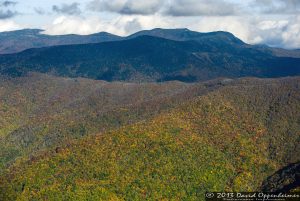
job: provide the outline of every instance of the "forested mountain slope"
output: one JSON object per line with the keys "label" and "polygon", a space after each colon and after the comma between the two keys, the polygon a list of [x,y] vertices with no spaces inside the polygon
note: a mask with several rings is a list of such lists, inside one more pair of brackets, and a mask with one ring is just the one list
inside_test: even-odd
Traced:
{"label": "forested mountain slope", "polygon": [[128,36],[122,37],[105,32],[101,32],[89,35],[77,35],[73,34],[65,35],[50,35],[44,34],[44,30],[38,29],[28,29],[4,32],[0,32],[0,54],[9,54],[19,52],[27,49],[63,45],[98,43],[108,41],[125,40],[135,38],[141,36],[150,36],[163,38],[178,41],[196,41],[201,44],[212,43],[217,47],[225,47],[225,44],[229,45],[234,45],[237,49],[238,46],[251,48],[266,52],[270,52],[277,56],[292,57],[300,58],[300,50],[287,50],[279,48],[272,48],[265,45],[253,46],[247,44],[237,38],[231,33],[219,31],[215,32],[204,33],[188,30],[190,29],[166,29],[156,28],[151,30],[143,30]]}
{"label": "forested mountain slope", "polygon": [[50,73],[56,75],[70,77],[82,77],[101,80],[112,81],[128,81],[133,82],[148,81],[162,81],[177,80],[187,82],[193,82],[207,80],[222,77],[229,77],[233,78],[249,76],[262,77],[273,77],[294,76],[300,74],[300,58],[282,57],[274,56],[272,52],[262,50],[246,45],[228,33],[220,33],[216,34],[211,34],[209,38],[201,42],[192,40],[184,41],[178,41],[162,38],[150,36],[141,36],[126,40],[93,44],[75,45],[61,46],[27,50],[18,54],[6,55],[0,55],[0,74],[10,76],[22,76],[29,72],[33,72]]}
{"label": "forested mountain slope", "polygon": [[[98,199],[109,200],[155,200],[159,199],[174,200],[194,200],[203,199],[204,191],[254,191],[260,188],[263,180],[288,164],[299,161],[300,111],[300,79],[296,78],[268,79],[245,78],[236,80],[224,79],[204,83],[186,84],[175,82],[160,84],[135,84],[113,83],[121,94],[123,90],[129,90],[128,86],[139,87],[143,86],[147,95],[130,94],[127,98],[138,97],[143,99],[146,105],[142,113],[148,117],[125,123],[118,122],[119,127],[111,126],[96,135],[89,135],[77,140],[70,139],[59,145],[52,146],[49,151],[35,152],[29,157],[20,158],[3,173],[0,180],[0,199],[9,200],[33,200],[38,199],[57,200],[61,199],[70,200]],[[76,100],[75,92],[61,96],[52,96],[59,98],[47,105],[53,108],[54,114],[53,119],[66,119],[66,114],[58,112],[63,108],[68,108],[80,117],[86,111],[90,111],[76,102],[79,110],[64,101],[69,99]],[[55,79],[54,83],[65,82],[65,85],[58,84],[56,87],[71,85],[90,88],[89,82],[96,88],[104,84],[103,82],[38,76],[38,78],[24,78],[31,80],[37,79],[35,89],[39,86],[43,89],[41,82],[50,82]],[[97,96],[96,90],[85,100],[95,112],[107,104],[104,100]],[[59,136],[68,125],[61,120],[55,133],[47,129],[33,134],[32,136]],[[83,126],[92,134],[98,130],[94,127],[106,127],[100,122],[104,119],[100,117],[97,124],[89,124],[89,118],[84,117],[86,122]],[[11,94],[19,95],[16,82],[25,82],[16,78],[9,81]],[[15,129],[7,125],[8,131],[2,131],[2,136],[19,136],[21,132],[13,133]],[[78,125],[82,120],[67,115],[68,122]],[[15,115],[18,111],[6,105],[6,114]],[[114,120],[127,119],[126,113],[121,113]],[[40,101],[36,100],[23,108],[29,109]],[[116,97],[123,97],[123,95],[118,96],[109,90],[109,94]],[[168,95],[162,98],[157,91]],[[116,104],[116,111],[124,110]],[[129,109],[130,116],[137,112]],[[47,83],[47,88],[52,89],[51,84]],[[2,93],[7,87],[1,86]],[[8,102],[2,99],[2,105]],[[17,98],[23,102],[27,99]],[[155,89],[155,93],[149,89]],[[49,120],[49,126],[53,123]]]}
{"label": "forested mountain slope", "polygon": [[151,83],[147,84],[113,83],[83,79],[78,79],[60,78],[46,75],[36,74],[32,74],[28,76],[17,78],[1,77],[0,82],[0,159],[0,171],[17,157],[23,156],[59,143],[65,144],[69,139],[78,138],[86,135],[100,132],[123,125],[146,119],[162,110],[166,109],[179,102],[187,99],[205,91],[205,87],[201,90],[196,91],[191,89],[194,85],[188,85],[183,83],[175,82],[160,84]]}

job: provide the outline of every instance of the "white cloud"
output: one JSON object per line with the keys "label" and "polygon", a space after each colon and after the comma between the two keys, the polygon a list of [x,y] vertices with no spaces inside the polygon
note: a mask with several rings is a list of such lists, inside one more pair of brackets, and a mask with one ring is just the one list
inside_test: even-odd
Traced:
{"label": "white cloud", "polygon": [[290,49],[295,48],[300,48],[300,16],[290,16],[285,19],[277,18],[275,17],[271,19],[270,18],[264,19],[264,17],[259,17],[254,20],[253,19],[248,22],[249,30],[249,34],[248,41],[252,44],[261,43],[276,47],[282,47]]}
{"label": "white cloud", "polygon": [[263,17],[259,16],[254,18],[235,16],[213,17],[176,17],[157,15],[141,16],[143,15],[118,15],[109,20],[103,20],[98,17],[91,17],[87,18],[71,16],[63,16],[56,18],[51,25],[43,27],[46,31],[45,33],[53,35],[76,33],[84,35],[104,31],[123,36],[128,35],[140,30],[150,29],[159,27],[162,28],[187,28],[200,32],[227,31],[232,33],[239,38],[248,43],[253,44],[263,43],[268,45],[289,48],[300,48],[300,16],[295,18],[291,17],[285,18],[287,19]]}
{"label": "white cloud", "polygon": [[55,35],[68,34],[80,34],[85,35],[93,33],[101,30],[102,27],[98,23],[97,19],[86,19],[78,17],[72,16],[61,16],[57,18],[56,18],[51,25],[48,25],[42,28],[46,29],[45,30],[45,34]]}
{"label": "white cloud", "polygon": [[119,35],[127,35],[143,29],[148,29],[156,27],[168,27],[169,23],[168,23],[159,16],[135,16],[118,16],[113,19],[109,20],[102,20],[97,17],[92,17],[88,18],[69,16],[61,16],[55,19],[51,25],[43,27],[46,31],[44,33],[52,35],[67,34],[80,34],[85,35],[103,31],[108,32]]}
{"label": "white cloud", "polygon": [[282,46],[289,48],[299,48],[300,46],[300,16],[298,16],[289,23],[290,25],[284,30],[283,31],[282,35],[283,43],[282,41]]}
{"label": "white cloud", "polygon": [[[146,1],[136,0],[91,0],[87,1],[79,0],[65,0],[64,3],[71,6],[74,1],[80,3],[81,14],[68,15],[60,12],[56,15],[47,14],[50,12],[53,5],[63,5],[62,0],[56,0],[46,3],[37,5],[30,1],[19,2],[16,6],[16,10],[20,10],[22,14],[12,19],[0,20],[0,31],[14,30],[25,27],[45,29],[47,34],[89,34],[104,31],[120,35],[127,35],[140,30],[156,28],[188,28],[192,30],[203,32],[216,31],[227,31],[232,33],[246,42],[251,44],[264,43],[273,46],[289,48],[300,48],[300,35],[299,37],[300,23],[299,14],[295,11],[299,10],[300,0],[247,0],[243,1],[233,0],[151,0]],[[42,14],[48,13],[42,16],[33,10],[37,7],[42,8],[38,12]],[[26,11],[30,6],[32,10],[32,14]],[[251,5],[256,7],[247,7],[247,5]],[[285,11],[281,8],[288,8]],[[86,8],[87,4],[89,9]]]}
{"label": "white cloud", "polygon": [[271,20],[265,20],[267,21],[263,21],[258,24],[259,29],[263,30],[276,29],[281,29],[288,25],[289,22],[286,20],[281,20],[277,21]]}
{"label": "white cloud", "polygon": [[10,31],[17,30],[22,28],[22,26],[11,20],[0,20],[0,32],[6,31]]}

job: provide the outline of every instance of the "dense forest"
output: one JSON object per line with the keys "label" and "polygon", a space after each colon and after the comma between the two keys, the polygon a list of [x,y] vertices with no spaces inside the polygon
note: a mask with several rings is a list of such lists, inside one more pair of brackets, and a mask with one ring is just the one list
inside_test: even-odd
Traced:
{"label": "dense forest", "polygon": [[23,77],[13,77],[2,76],[0,80],[0,156],[1,161],[0,200],[200,200],[204,200],[204,191],[253,191],[261,189],[271,176],[288,165],[299,161],[300,119],[300,77],[269,79],[248,78],[228,79],[218,79],[197,83],[184,83],[175,81],[160,83],[139,83],[109,82],[77,78],[65,78],[33,73]]}
{"label": "dense forest", "polygon": [[202,33],[184,29],[157,29],[141,31],[128,36],[118,36],[104,32],[88,35],[47,35],[38,28],[0,33],[0,201],[32,201],[47,200],[51,201],[140,200],[204,201],[205,192],[211,191],[232,192],[288,192],[300,190],[300,51],[269,47],[265,45],[249,45],[228,32],[221,31]]}

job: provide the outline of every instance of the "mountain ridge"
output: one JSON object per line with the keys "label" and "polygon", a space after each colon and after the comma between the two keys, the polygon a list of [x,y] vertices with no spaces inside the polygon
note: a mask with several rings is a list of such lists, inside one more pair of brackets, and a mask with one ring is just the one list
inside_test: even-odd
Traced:
{"label": "mountain ridge", "polygon": [[97,43],[107,41],[113,41],[118,40],[122,37],[105,32],[101,32],[89,35],[78,35],[74,34],[58,35],[49,35],[41,33],[45,30],[37,29],[25,29],[21,30],[8,32],[0,32],[0,54],[11,54],[16,53],[32,48],[37,48],[54,46],[61,45],[84,44],[93,43]]}
{"label": "mountain ridge", "polygon": [[[180,41],[189,40],[196,40],[202,37],[214,35],[218,35],[229,40],[237,42],[241,44],[246,44],[231,33],[223,31],[205,32],[200,32],[192,31],[186,28],[169,29],[157,28],[147,30],[142,30],[127,36],[120,36],[116,35],[106,32],[100,32],[87,35],[68,34],[62,35],[51,35],[43,34],[44,30],[40,29],[26,29],[18,30],[14,31],[0,32],[0,40],[2,43],[0,46],[0,54],[10,53],[14,53],[22,51],[27,49],[51,46],[51,44],[44,44],[36,45],[39,43],[43,43],[44,41],[38,42],[39,38],[37,37],[49,37],[49,40],[53,40],[60,37],[65,40],[69,37],[75,37],[84,41],[73,41],[73,43],[69,42],[67,43],[60,40],[55,45],[81,44],[92,43],[96,43],[108,41],[122,40],[131,39],[135,37],[143,35],[147,35],[164,38],[172,40],[182,40]],[[15,50],[5,50],[5,46],[8,46],[2,41],[7,40],[14,35],[19,37],[18,41],[15,37]],[[18,51],[18,45],[24,43],[24,38],[21,37],[25,35],[31,36],[25,39],[31,40],[30,37],[36,37],[37,41],[33,42],[37,44],[25,44]],[[105,37],[101,39],[101,35],[107,36]],[[92,38],[94,36],[99,36],[99,38]],[[4,36],[9,38],[1,38]],[[92,37],[90,40],[89,37]]]}
{"label": "mountain ridge", "polygon": [[[0,49],[6,46],[8,51],[24,50],[17,53],[0,55],[0,201],[26,200],[175,200],[196,200],[205,201],[205,192],[233,192],[284,191],[299,190],[300,148],[300,51],[292,51],[260,45],[249,45],[227,32],[200,33],[184,29],[157,29],[138,32],[125,38],[104,33],[86,36],[71,35],[63,36],[46,36],[38,29],[29,29],[11,33],[0,33]],[[72,44],[77,41],[84,44]],[[27,49],[30,45],[35,47]]]}
{"label": "mountain ridge", "polygon": [[[206,191],[243,191],[252,192],[258,190],[264,180],[289,164],[299,161],[299,138],[300,98],[299,93],[300,77],[273,79],[241,78],[233,80],[223,79],[201,83],[188,84],[175,82],[157,83],[114,83],[84,79],[64,78],[34,74],[29,77],[10,78],[7,82],[0,81],[0,103],[3,108],[0,112],[5,119],[0,122],[5,127],[0,132],[0,148],[1,162],[13,161],[0,176],[0,200],[79,200],[88,198],[92,200],[157,200],[161,199],[174,200],[205,200],[204,195]],[[102,116],[101,112],[105,107],[118,109],[108,111],[107,116]],[[30,121],[17,121],[26,116]],[[126,107],[125,103],[134,103],[133,107]],[[144,101],[144,107],[138,104]],[[23,123],[19,127],[13,124]],[[84,99],[78,101],[78,96]],[[48,146],[46,150],[40,148]]]}
{"label": "mountain ridge", "polygon": [[300,58],[278,57],[274,56],[271,51],[267,51],[237,42],[221,38],[215,38],[214,34],[207,34],[203,40],[188,40],[178,41],[155,36],[143,35],[126,40],[109,41],[100,43],[95,43],[76,45],[65,45],[26,50],[20,53],[8,55],[0,55],[0,73],[5,75],[18,76],[31,72],[51,73],[58,76],[75,77],[82,77],[110,81],[161,81],[176,80],[190,82],[213,79],[219,77],[243,77],[247,76],[268,77],[279,77],[296,75],[300,75]]}

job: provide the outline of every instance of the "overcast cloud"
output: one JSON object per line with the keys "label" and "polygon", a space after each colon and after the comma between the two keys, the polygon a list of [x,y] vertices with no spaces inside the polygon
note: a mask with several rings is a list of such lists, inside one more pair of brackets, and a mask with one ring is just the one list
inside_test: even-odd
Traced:
{"label": "overcast cloud", "polygon": [[0,6],[4,7],[13,6],[17,4],[17,2],[13,1],[1,1],[0,4]]}
{"label": "overcast cloud", "polygon": [[251,4],[254,6],[260,11],[263,13],[268,14],[276,14],[280,15],[287,14],[299,14],[300,10],[300,0],[256,0]]}
{"label": "overcast cloud", "polygon": [[74,15],[80,15],[81,13],[81,11],[79,7],[79,3],[73,2],[75,3],[69,4],[63,4],[59,6],[57,5],[53,5],[52,8],[53,11],[59,14]]}
{"label": "overcast cloud", "polygon": [[216,31],[227,31],[231,32],[246,42],[253,44],[266,44],[272,46],[291,48],[300,48],[300,0],[201,0],[149,0],[145,1],[137,0],[54,0],[50,1],[30,0],[18,0],[14,1],[0,1],[0,31],[14,30],[21,28],[43,28],[47,34],[89,34],[102,31],[110,32],[114,34],[123,35],[127,35],[143,29],[150,29],[159,27],[164,28],[188,28],[192,30],[203,32]]}
{"label": "overcast cloud", "polygon": [[175,16],[223,16],[236,15],[237,13],[237,5],[232,3],[227,2],[223,0],[217,0],[213,1],[209,0],[171,0],[169,4],[165,11],[165,14]]}
{"label": "overcast cloud", "polygon": [[12,8],[18,3],[14,1],[0,1],[0,20],[11,18],[18,14],[16,11],[12,10]]}
{"label": "overcast cloud", "polygon": [[164,1],[158,0],[139,1],[135,0],[109,0],[111,1],[105,0],[94,0],[90,2],[89,1],[87,8],[93,11],[97,11],[101,12],[105,11],[109,12],[113,12],[121,14],[130,15],[138,14],[143,15],[149,15],[157,13],[160,9]]}

